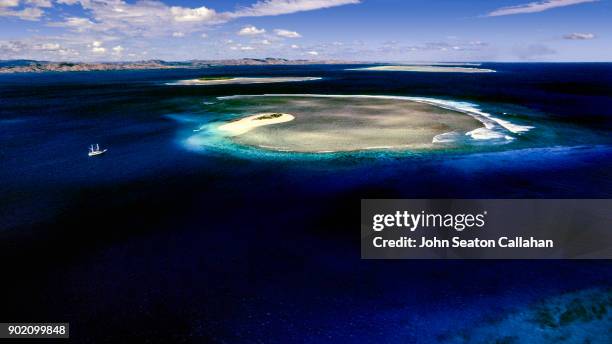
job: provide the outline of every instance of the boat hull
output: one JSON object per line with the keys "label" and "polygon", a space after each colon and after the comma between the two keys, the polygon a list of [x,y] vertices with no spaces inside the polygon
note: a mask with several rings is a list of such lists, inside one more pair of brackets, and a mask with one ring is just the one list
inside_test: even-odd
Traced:
{"label": "boat hull", "polygon": [[89,152],[88,155],[90,157],[98,156],[104,154],[107,150],[105,149],[101,151],[99,151]]}

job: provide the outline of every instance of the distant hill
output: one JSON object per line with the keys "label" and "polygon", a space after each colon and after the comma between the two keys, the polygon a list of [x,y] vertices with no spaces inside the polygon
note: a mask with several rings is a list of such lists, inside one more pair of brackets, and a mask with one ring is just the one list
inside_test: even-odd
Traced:
{"label": "distant hill", "polygon": [[229,66],[252,65],[297,65],[320,64],[333,64],[352,63],[346,61],[324,60],[291,60],[279,58],[266,58],[262,59],[250,58],[242,59],[212,60],[200,60],[169,62],[161,60],[154,60],[130,62],[101,62],[97,63],[75,62],[58,62],[27,60],[8,60],[0,61],[0,73],[53,72],[59,72],[119,70],[169,69],[190,68],[205,68],[211,66]]}
{"label": "distant hill", "polygon": [[27,60],[21,59],[23,60],[0,60],[0,67],[16,67],[27,66],[32,64],[41,63],[46,63],[45,61]]}

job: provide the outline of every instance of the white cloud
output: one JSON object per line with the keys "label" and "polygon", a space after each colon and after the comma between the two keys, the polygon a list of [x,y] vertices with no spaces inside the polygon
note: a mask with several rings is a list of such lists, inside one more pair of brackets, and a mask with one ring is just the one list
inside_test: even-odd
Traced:
{"label": "white cloud", "polygon": [[360,3],[360,0],[262,0],[250,6],[242,8],[231,14],[232,17],[244,17],[265,16],[269,16],[293,13],[304,11],[309,11],[351,4],[356,4]]}
{"label": "white cloud", "polygon": [[4,56],[13,57],[27,49],[27,45],[25,43],[18,41],[10,41],[8,42],[0,42],[0,53]]}
{"label": "white cloud", "polygon": [[567,34],[563,36],[564,39],[571,40],[590,40],[596,38],[595,34],[591,33],[570,33],[572,34]]}
{"label": "white cloud", "polygon": [[299,47],[299,46],[294,44],[290,46],[292,47],[290,48],[294,49],[298,49]]}
{"label": "white cloud", "polygon": [[56,43],[45,43],[41,45],[40,44],[40,49],[43,50],[52,50],[50,51],[58,50],[60,49],[60,45]]}
{"label": "white cloud", "polygon": [[312,56],[317,56],[320,54],[316,51],[309,51],[306,53]]}
{"label": "white cloud", "polygon": [[52,23],[48,25],[53,26],[63,26],[71,28],[78,32],[82,32],[86,30],[92,29],[96,24],[87,18],[79,17],[67,17],[63,23]]}
{"label": "white cloud", "polygon": [[25,0],[24,4],[28,6],[19,10],[13,8],[20,6],[20,0],[0,0],[0,17],[15,17],[19,18],[23,20],[34,21],[38,21],[43,16],[44,12],[41,8],[48,8],[53,6],[50,0]]}
{"label": "white cloud", "polygon": [[[28,7],[21,10],[17,10],[7,9],[11,6],[0,6],[0,17],[4,16],[11,17],[15,17],[19,18],[23,20],[33,21],[37,21],[41,18],[44,13],[44,11],[37,7]],[[8,1],[7,4],[11,4]]]}
{"label": "white cloud", "polygon": [[482,41],[476,40],[477,41],[472,41],[468,42],[469,45],[474,46],[488,46],[488,43]]}
{"label": "white cloud", "polygon": [[90,46],[91,46],[91,52],[98,54],[105,53],[107,48],[103,47],[103,43],[100,41],[93,41]]}
{"label": "white cloud", "polygon": [[19,0],[0,0],[0,7],[17,7],[19,4]]}
{"label": "white cloud", "polygon": [[26,0],[26,3],[33,6],[33,7],[37,7],[48,8],[52,7],[52,4],[50,0]]}
{"label": "white cloud", "polygon": [[124,50],[124,48],[120,45],[118,45],[112,48],[113,52],[117,54],[121,54]]}
{"label": "white cloud", "polygon": [[570,6],[579,4],[600,1],[598,0],[544,0],[542,1],[530,2],[530,3],[500,8],[489,13],[485,16],[491,17],[500,16],[529,13],[535,13],[544,11],[555,8],[562,7]]}
{"label": "white cloud", "polygon": [[[69,17],[61,22],[49,22],[48,25],[68,27],[75,31],[80,32],[88,30],[102,32],[112,31],[123,36],[162,36],[175,31],[192,32],[201,29],[201,25],[212,25],[224,23],[237,18],[256,16],[269,16],[321,9],[350,4],[357,4],[361,0],[261,0],[250,6],[239,8],[235,11],[218,13],[214,9],[203,7],[192,8],[177,6],[169,6],[158,0],[142,0],[131,2],[124,0],[55,0],[58,4],[69,5],[78,5],[84,10],[85,14],[83,19],[88,21],[75,22],[75,17]],[[11,16],[26,20],[39,20],[44,14],[43,8],[52,7],[52,0],[22,0],[31,6],[18,10],[12,8],[19,6],[21,0],[0,0],[0,16]]]}
{"label": "white cloud", "polygon": [[170,35],[174,32],[192,32],[201,30],[202,25],[210,25],[222,23],[228,20],[227,15],[220,14],[206,7],[190,8],[175,6],[169,6],[157,0],[149,0],[130,2],[123,0],[56,0],[66,4],[78,4],[84,11],[87,22],[83,21],[79,22],[69,18],[61,22],[53,22],[48,25],[68,27],[76,31],[94,31],[114,34],[124,36],[155,37]]}
{"label": "white cloud", "polygon": [[275,29],[274,31],[276,35],[287,38],[298,38],[302,37],[298,32],[282,29]]}
{"label": "white cloud", "polygon": [[240,47],[240,50],[245,51],[249,51],[254,50],[254,48],[250,46],[244,46]]}
{"label": "white cloud", "polygon": [[178,22],[209,22],[217,20],[217,14],[214,10],[204,7],[194,8],[194,9],[175,6],[170,7],[170,11],[173,16],[174,20]]}
{"label": "white cloud", "polygon": [[46,43],[41,46],[41,48],[44,50],[58,50],[60,47],[60,45],[56,43]]}
{"label": "white cloud", "polygon": [[172,35],[173,37],[180,38],[185,36],[185,33],[184,32],[176,31],[177,32],[173,32]]}
{"label": "white cloud", "polygon": [[[212,8],[201,6],[192,8],[181,5],[168,4],[166,0],[0,0],[0,21],[3,16],[35,21],[44,19],[41,25],[63,28],[64,30],[49,30],[47,35],[33,36],[24,40],[24,48],[18,43],[1,42],[2,52],[20,49],[20,58],[36,57],[40,59],[53,58],[63,54],[67,57],[79,56],[82,61],[99,59],[101,54],[116,54],[115,48],[120,41],[128,52],[138,51],[136,56],[141,56],[146,49],[154,49],[149,51],[150,55],[155,51],[165,58],[174,55],[179,56],[180,52],[155,50],[158,45],[157,37],[198,36],[205,38],[209,26],[221,24],[240,18],[266,16],[270,16],[322,9],[351,4],[358,4],[361,0],[248,0],[251,4],[234,10],[219,12]],[[249,46],[232,43],[227,47],[236,46],[238,50],[248,51],[249,48],[266,49],[266,52],[275,53],[276,44],[283,38],[293,38],[302,37],[298,32],[286,30],[277,30],[268,36],[263,28],[254,27],[252,32],[262,35],[249,42]],[[49,43],[62,45],[56,50],[44,50],[42,44]],[[211,44],[223,44],[222,40],[209,42]],[[96,46],[92,45],[93,40],[101,42]],[[315,49],[320,50],[317,46],[305,50]],[[45,19],[46,11],[50,14]],[[123,56],[130,56],[124,51]],[[55,47],[47,44],[47,48]]]}
{"label": "white cloud", "polygon": [[208,34],[204,33],[201,33],[200,37],[203,38],[208,38]]}
{"label": "white cloud", "polygon": [[34,59],[49,59],[53,57],[58,57],[60,60],[70,56],[75,57],[79,55],[78,51],[65,47],[64,47],[57,43],[25,41],[14,41],[4,42],[0,41],[0,55],[10,59],[13,58],[22,58],[24,55]]}
{"label": "white cloud", "polygon": [[257,35],[265,33],[267,31],[264,29],[258,29],[257,27],[250,25],[252,26],[247,26],[238,31],[237,35]]}
{"label": "white cloud", "polygon": [[[123,0],[22,0],[41,3],[52,1],[62,4],[80,6],[84,13],[65,18],[58,22],[50,21],[45,25],[60,27],[65,27],[76,32],[93,32],[125,37],[161,37],[170,35],[174,32],[182,32],[186,34],[201,32],[204,26],[221,24],[239,18],[255,16],[268,16],[321,9],[350,4],[357,4],[361,0],[264,0],[256,1],[252,6],[240,7],[234,11],[220,12],[204,6],[193,8],[178,6],[171,6],[159,0],[137,0],[133,1]],[[244,34],[263,34],[265,30],[251,26],[240,31]],[[43,14],[37,7],[38,15],[34,12],[19,14],[23,17],[39,17]],[[297,33],[288,32],[289,37],[300,37]],[[14,2],[20,0],[0,0],[4,2]],[[5,15],[4,11],[0,11],[0,16]]]}

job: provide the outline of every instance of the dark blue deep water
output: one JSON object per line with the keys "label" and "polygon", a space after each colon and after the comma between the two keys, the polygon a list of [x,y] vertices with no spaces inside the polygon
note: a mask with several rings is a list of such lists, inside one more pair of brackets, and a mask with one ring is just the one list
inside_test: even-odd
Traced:
{"label": "dark blue deep water", "polygon": [[[359,216],[361,198],[611,198],[612,186],[612,64],[484,64],[498,73],[470,74],[372,72],[344,71],[353,66],[225,67],[191,70],[0,75],[0,268],[2,272],[0,321],[70,321],[73,342],[322,343],[433,343],[458,330],[477,326],[494,314],[503,314],[557,294],[588,288],[612,286],[612,263],[608,261],[365,261],[360,259]],[[341,94],[418,96],[468,102],[505,119],[535,127],[511,143],[471,152],[443,152],[416,155],[378,154],[341,154],[318,158],[189,148],[186,141],[198,126],[221,115],[209,112],[203,103],[221,96],[264,93]],[[320,81],[273,84],[208,86],[171,86],[164,83],[203,75],[272,76],[318,76]],[[92,160],[85,153],[92,142],[110,149],[106,155]]]}

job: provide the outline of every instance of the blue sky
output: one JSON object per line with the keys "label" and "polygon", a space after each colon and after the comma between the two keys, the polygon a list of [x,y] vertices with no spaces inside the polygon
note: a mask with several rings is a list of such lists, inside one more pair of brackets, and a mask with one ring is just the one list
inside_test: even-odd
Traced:
{"label": "blue sky", "polygon": [[175,0],[0,0],[0,59],[22,58],[63,61],[109,61],[155,59],[176,60],[257,57],[281,57],[293,59],[335,59],[359,61],[427,62],[432,61],[612,61],[612,4],[606,0],[365,0]]}

